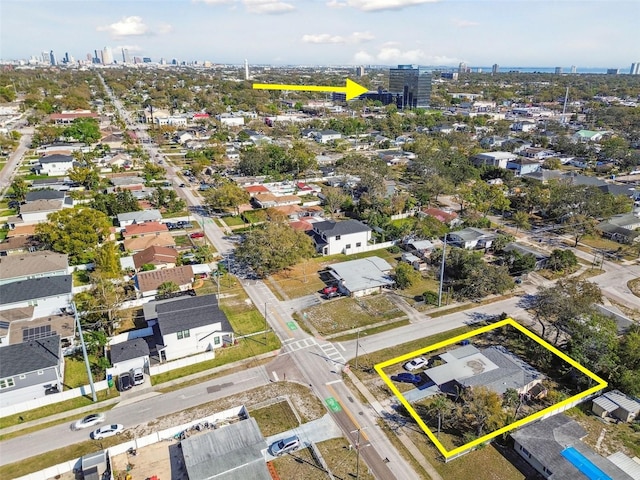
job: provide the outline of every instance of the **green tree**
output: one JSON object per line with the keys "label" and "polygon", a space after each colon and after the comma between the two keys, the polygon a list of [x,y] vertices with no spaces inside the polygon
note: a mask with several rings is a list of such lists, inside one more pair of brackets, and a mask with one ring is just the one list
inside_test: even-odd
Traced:
{"label": "green tree", "polygon": [[175,282],[171,281],[167,281],[160,284],[157,289],[157,295],[161,297],[178,291],[179,287]]}
{"label": "green tree", "polygon": [[481,386],[466,390],[462,396],[463,403],[460,420],[461,428],[473,427],[475,430],[475,437],[481,437],[485,431],[492,431],[502,426],[504,422],[504,413],[502,409],[502,399],[497,393]]}
{"label": "green tree", "polygon": [[453,402],[443,395],[437,395],[431,399],[427,406],[427,412],[428,414],[437,416],[437,432],[436,436],[438,437],[445,419],[444,420],[445,415],[449,414],[455,410]]}
{"label": "green tree", "polygon": [[575,268],[578,264],[578,260],[575,254],[571,250],[565,249],[554,249],[551,253],[549,258],[546,264],[546,268],[556,272],[568,270]]}
{"label": "green tree", "polygon": [[528,212],[522,211],[517,211],[512,215],[512,220],[516,227],[516,234],[520,229],[525,230],[530,230],[531,226]]}
{"label": "green tree", "polygon": [[110,241],[104,243],[96,248],[95,257],[95,268],[103,274],[107,278],[115,279],[121,277],[121,265],[120,267],[118,248],[114,242]]}
{"label": "green tree", "polygon": [[586,318],[575,318],[568,321],[565,330],[568,336],[566,351],[574,360],[600,375],[610,377],[616,371],[619,360],[617,354],[618,344],[617,327],[615,321],[602,315],[592,313]]}
{"label": "green tree", "polygon": [[26,198],[26,195],[29,190],[29,187],[25,180],[21,177],[16,177],[12,182],[10,186],[11,190],[15,196],[18,202],[24,202]]}
{"label": "green tree", "polygon": [[315,251],[310,237],[301,231],[294,230],[285,222],[269,222],[251,231],[247,234],[243,243],[236,248],[236,256],[240,261],[245,262],[252,267],[256,274],[263,278],[271,274],[285,269],[297,263],[301,260],[312,256]]}
{"label": "green tree", "polygon": [[111,217],[123,213],[132,212],[141,210],[138,200],[134,197],[132,191],[125,189],[112,193],[96,193],[91,203],[91,207],[102,212]]}
{"label": "green tree", "polygon": [[100,184],[100,176],[97,168],[92,165],[75,165],[69,170],[68,175],[71,181],[75,182],[80,184],[89,190],[93,190]]}
{"label": "green tree", "polygon": [[111,224],[109,218],[103,213],[90,208],[74,209],[69,208],[54,212],[49,215],[46,223],[41,223],[36,226],[35,235],[51,250],[69,255],[69,261],[71,265],[90,263],[94,260],[97,247],[107,238]]}
{"label": "green tree", "polygon": [[349,197],[344,192],[341,188],[333,187],[326,187],[322,189],[322,193],[324,197],[324,203],[328,210],[331,218],[334,218],[335,213],[346,203]]}
{"label": "green tree", "polygon": [[397,287],[401,289],[405,289],[410,287],[420,280],[420,274],[409,264],[405,262],[399,262],[395,269],[395,280]]}
{"label": "green tree", "polygon": [[72,124],[65,128],[62,133],[63,136],[75,138],[78,142],[89,144],[97,142],[101,136],[98,121],[92,118],[78,118],[73,120]]}
{"label": "green tree", "polygon": [[239,214],[239,206],[248,203],[250,200],[250,196],[248,192],[234,182],[226,181],[216,188],[207,190],[203,193],[205,205],[211,210],[220,211],[224,211],[231,208],[234,213]]}

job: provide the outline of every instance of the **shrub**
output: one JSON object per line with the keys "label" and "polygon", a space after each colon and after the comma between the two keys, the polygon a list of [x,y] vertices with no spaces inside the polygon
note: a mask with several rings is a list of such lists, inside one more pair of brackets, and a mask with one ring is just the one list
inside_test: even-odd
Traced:
{"label": "shrub", "polygon": [[434,305],[438,305],[438,294],[435,292],[429,291],[425,291],[422,295],[423,300],[425,304]]}

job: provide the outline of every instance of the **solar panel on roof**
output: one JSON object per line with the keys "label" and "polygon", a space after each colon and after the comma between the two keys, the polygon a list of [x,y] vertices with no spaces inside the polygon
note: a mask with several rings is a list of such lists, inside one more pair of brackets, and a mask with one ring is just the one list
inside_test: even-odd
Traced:
{"label": "solar panel on roof", "polygon": [[41,326],[24,328],[22,329],[23,337],[23,342],[26,342],[32,340],[49,337],[49,336],[56,335],[56,332],[51,330],[51,325],[43,325]]}

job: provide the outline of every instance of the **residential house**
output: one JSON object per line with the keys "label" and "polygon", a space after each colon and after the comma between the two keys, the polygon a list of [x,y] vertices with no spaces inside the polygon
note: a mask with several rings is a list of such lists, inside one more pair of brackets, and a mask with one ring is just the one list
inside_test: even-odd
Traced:
{"label": "residential house", "polygon": [[332,220],[331,221],[313,222],[312,238],[315,244],[316,250],[324,255],[331,255],[340,253],[349,254],[364,252],[371,238],[371,228],[364,224],[356,220],[349,220],[337,222]]}
{"label": "residential house", "polygon": [[462,223],[462,221],[458,218],[458,214],[456,212],[435,208],[428,208],[424,207],[418,212],[418,216],[423,217],[430,217],[434,218],[450,227],[453,227]]}
{"label": "residential house", "polygon": [[633,478],[607,458],[602,457],[581,441],[587,435],[587,431],[574,420],[563,414],[558,414],[522,427],[510,435],[514,441],[514,450],[544,478],[549,480],[586,479],[634,480]]}
{"label": "residential house", "polygon": [[135,338],[119,343],[109,345],[109,355],[114,372],[118,375],[122,373],[127,372],[135,368],[141,368],[148,371],[149,364],[150,350],[147,341],[143,338]]}
{"label": "residential house", "polygon": [[0,312],[16,308],[34,307],[33,318],[45,317],[59,314],[70,308],[72,297],[72,275],[57,275],[46,277],[40,277],[0,284]]}
{"label": "residential house", "polygon": [[50,178],[44,178],[33,180],[30,185],[28,189],[34,190],[43,189],[63,191],[70,191],[68,190],[82,188],[70,181],[69,177],[59,178],[52,177]]}
{"label": "residential house", "polygon": [[110,127],[109,128],[101,131],[101,137],[100,142],[101,144],[109,146],[111,150],[118,150],[123,148],[125,137],[122,131],[118,131]]}
{"label": "residential house", "polygon": [[51,213],[59,211],[65,208],[73,208],[73,198],[64,196],[62,199],[43,199],[21,204],[19,208],[19,215],[10,217],[7,220],[10,230],[20,225],[34,225],[38,223],[46,222],[48,217]]}
{"label": "residential house", "polygon": [[411,253],[406,252],[402,254],[401,260],[407,263],[412,266],[415,270],[419,271],[423,271],[427,269],[427,265],[425,261],[421,258]]}
{"label": "residential house", "polygon": [[457,231],[452,232],[448,234],[448,241],[458,247],[468,249],[487,249],[491,247],[493,241],[497,236],[495,233],[487,230],[471,227],[467,227],[467,228]]}
{"label": "residential house", "polygon": [[517,252],[524,256],[525,255],[532,255],[536,261],[535,266],[535,270],[545,268],[546,264],[550,257],[548,253],[537,249],[528,245],[523,244],[515,242],[512,242],[505,246],[504,251],[507,252],[511,252],[512,251]]}
{"label": "residential house", "polygon": [[254,197],[258,194],[269,194],[270,192],[268,188],[264,185],[262,184],[258,184],[260,185],[249,185],[244,187],[245,191],[247,191],[252,199]]}
{"label": "residential house", "polygon": [[574,142],[598,142],[602,139],[604,135],[611,132],[603,131],[580,130],[575,133],[571,137]]}
{"label": "residential house", "polygon": [[63,391],[64,373],[64,356],[62,355],[60,337],[56,335],[43,338],[36,338],[25,342],[7,346],[0,348],[0,401],[4,407],[46,397],[47,392],[59,392]]}
{"label": "residential house", "polygon": [[535,130],[537,126],[536,122],[528,120],[520,120],[513,123],[510,128],[514,131],[526,133]]}
{"label": "residential house", "polygon": [[255,203],[258,208],[266,208],[289,205],[293,205],[300,204],[301,200],[299,196],[293,195],[283,195],[277,196],[271,193],[256,193],[252,198],[253,203]]}
{"label": "residential house", "polygon": [[491,166],[506,169],[508,162],[516,159],[518,157],[514,154],[509,152],[487,152],[478,154],[472,157],[473,163],[477,166]]}
{"label": "residential house", "polygon": [[[34,236],[28,235],[8,235],[6,239],[0,243],[0,256],[4,256],[16,254],[36,251],[40,244]],[[14,230],[9,232],[9,234],[16,231]]]}
{"label": "residential house", "polygon": [[171,301],[156,304],[157,320],[158,342],[157,348],[161,361],[168,361],[230,345],[234,343],[234,332],[224,313],[219,307],[216,295],[204,295],[192,297],[181,297]]}
{"label": "residential house", "polygon": [[76,109],[71,111],[63,111],[60,113],[54,113],[49,116],[50,121],[57,125],[68,125],[72,124],[74,120],[81,118],[90,118],[97,119],[99,115],[89,110]]}
{"label": "residential house", "polygon": [[175,283],[180,291],[191,290],[194,279],[194,274],[191,265],[163,269],[137,273],[134,280],[136,288],[142,297],[146,297],[153,296],[158,294],[158,287],[164,283],[171,282]]}
{"label": "residential house", "polygon": [[328,267],[328,271],[337,283],[339,290],[346,295],[354,297],[358,297],[381,292],[383,288],[387,288],[393,285],[394,281],[390,275],[392,268],[386,261],[378,257],[371,257],[333,264]]}
{"label": "residential house", "polygon": [[151,246],[146,249],[136,253],[133,256],[133,263],[137,271],[145,265],[154,265],[158,269],[163,269],[175,267],[178,255],[178,251],[174,248]]}
{"label": "residential house", "polygon": [[64,192],[56,190],[34,190],[26,193],[25,199],[25,203],[29,203],[34,202],[40,200],[64,200],[66,195]]}
{"label": "residential house", "polygon": [[618,242],[628,244],[640,241],[640,232],[637,230],[640,229],[640,215],[637,213],[629,213],[616,215],[598,224],[596,228],[600,231],[603,236]]}
{"label": "residential house", "polygon": [[426,260],[434,249],[435,245],[431,241],[427,240],[418,240],[412,239],[404,243],[405,248],[419,257]]}
{"label": "residential house", "polygon": [[65,175],[73,168],[75,161],[71,155],[54,154],[39,158],[39,163],[35,168],[39,175],[57,176],[61,176]]}
{"label": "residential house", "polygon": [[168,228],[166,224],[155,221],[146,222],[137,224],[127,225],[122,232],[123,238],[143,237],[156,235],[160,233],[169,232]]}
{"label": "residential house", "polygon": [[323,130],[315,133],[315,139],[318,143],[325,144],[342,138],[342,136],[338,131],[330,130]]}
{"label": "residential house", "polygon": [[527,158],[538,160],[543,160],[554,156],[555,152],[551,150],[543,148],[537,147],[528,147],[519,151],[519,154]]}
{"label": "residential house", "polygon": [[602,418],[610,417],[625,422],[632,422],[640,413],[640,403],[621,392],[617,390],[612,390],[601,395],[593,400],[592,408],[592,412],[596,415]]}
{"label": "residential house", "polygon": [[231,126],[243,126],[245,123],[244,115],[240,113],[226,112],[221,114],[216,115],[215,117],[222,125]]}
{"label": "residential house", "polygon": [[68,309],[64,312],[59,313],[42,317],[34,318],[35,306],[29,306],[27,307],[19,307],[0,311],[0,346],[22,343],[34,339],[57,335],[67,344],[71,344],[74,340],[76,323],[74,314]]}
{"label": "residential house", "polygon": [[485,137],[480,140],[480,146],[484,148],[498,148],[502,147],[504,143],[509,139],[509,137],[489,136],[490,137]]}
{"label": "residential house", "polygon": [[124,251],[136,253],[138,252],[154,246],[158,247],[175,248],[176,245],[174,237],[168,232],[157,232],[157,233],[140,236],[136,236],[124,239],[123,244]]}
{"label": "residential house", "polygon": [[118,223],[120,227],[125,227],[132,224],[148,222],[153,221],[158,221],[162,220],[162,216],[159,210],[155,209],[147,209],[149,210],[144,210],[119,214],[117,216]]}
{"label": "residential house", "polygon": [[0,285],[40,277],[48,277],[62,275],[70,275],[70,271],[68,261],[68,255],[56,253],[51,251],[37,251],[32,253],[12,255],[0,259]]}
{"label": "residential house", "polygon": [[507,162],[507,169],[512,171],[517,177],[524,175],[532,173],[537,171],[541,169],[539,161],[532,159],[521,157],[516,158]]}
{"label": "residential house", "polygon": [[520,395],[525,395],[543,380],[544,376],[511,352],[502,346],[492,346],[481,350],[472,345],[466,345],[443,353],[438,356],[445,363],[425,370],[424,374],[445,394],[457,396],[461,390],[482,386],[501,395],[509,389],[515,389]]}

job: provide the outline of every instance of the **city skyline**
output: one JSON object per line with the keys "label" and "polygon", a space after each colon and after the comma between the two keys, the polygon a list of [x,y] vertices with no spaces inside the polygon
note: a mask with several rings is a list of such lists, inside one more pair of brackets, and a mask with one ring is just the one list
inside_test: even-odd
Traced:
{"label": "city skyline", "polygon": [[123,47],[133,57],[186,61],[211,61],[215,63],[242,64],[247,57],[250,64],[369,65],[419,64],[456,67],[460,62],[476,66],[500,65],[530,67],[546,66],[613,67],[628,71],[630,63],[639,61],[634,16],[628,13],[638,6],[636,2],[616,0],[595,0],[588,2],[532,0],[501,1],[419,0],[183,0],[120,2],[97,0],[82,3],[67,1],[3,1],[0,25],[0,60],[28,59],[40,52],[55,52],[59,62],[67,53],[76,59],[85,59],[88,52],[109,47],[119,63]]}

